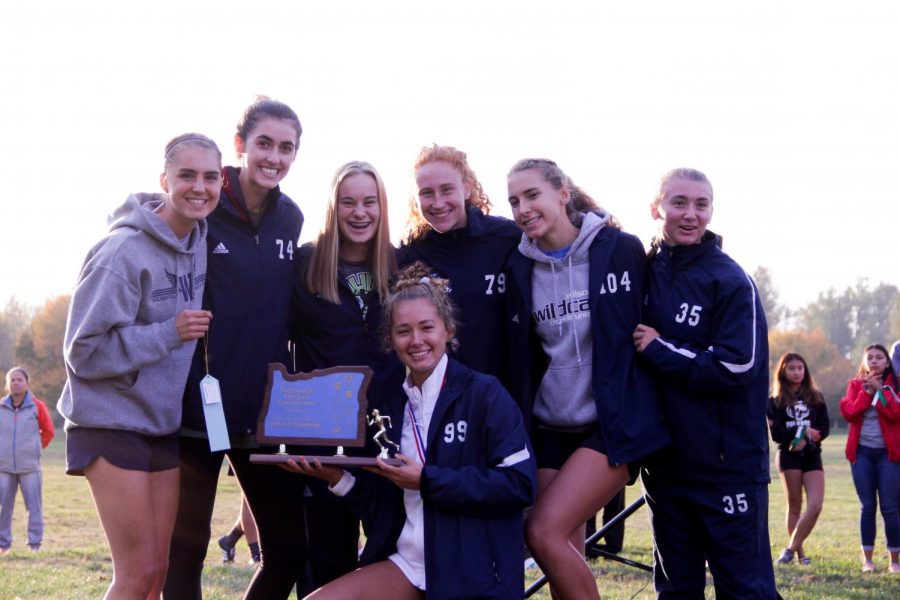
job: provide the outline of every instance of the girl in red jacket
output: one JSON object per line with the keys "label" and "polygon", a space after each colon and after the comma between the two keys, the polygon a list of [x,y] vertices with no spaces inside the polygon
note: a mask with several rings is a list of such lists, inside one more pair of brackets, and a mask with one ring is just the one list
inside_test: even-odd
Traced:
{"label": "girl in red jacket", "polygon": [[876,570],[872,558],[876,531],[875,516],[876,506],[880,501],[892,573],[900,573],[900,514],[897,509],[900,498],[900,399],[897,394],[898,381],[885,346],[874,344],[866,348],[864,357],[855,378],[850,381],[845,396],[840,403],[841,415],[851,424],[845,453],[852,466],[852,475],[861,504],[860,524],[863,558],[863,573]]}

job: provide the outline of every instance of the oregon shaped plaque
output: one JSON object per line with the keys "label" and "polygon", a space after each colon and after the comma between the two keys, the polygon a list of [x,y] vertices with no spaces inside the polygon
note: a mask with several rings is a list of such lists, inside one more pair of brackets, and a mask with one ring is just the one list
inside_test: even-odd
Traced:
{"label": "oregon shaped plaque", "polygon": [[[373,371],[367,366],[338,366],[305,373],[289,374],[283,364],[270,363],[263,405],[257,424],[257,440],[263,444],[323,446],[335,446],[337,453],[330,456],[304,456],[309,461],[318,460],[323,464],[353,466],[373,465],[377,462],[374,457],[345,456],[342,451],[343,447],[365,447],[368,423],[366,393]],[[282,449],[278,454],[251,454],[250,461],[254,463],[283,463],[290,459],[297,460],[302,455],[289,455]],[[384,439],[383,424],[379,422],[375,433]],[[389,464],[401,465],[398,459],[388,459]]]}

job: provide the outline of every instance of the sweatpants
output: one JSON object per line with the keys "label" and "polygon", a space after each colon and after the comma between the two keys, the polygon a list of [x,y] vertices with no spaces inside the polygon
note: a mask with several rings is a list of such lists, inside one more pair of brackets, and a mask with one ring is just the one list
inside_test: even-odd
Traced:
{"label": "sweatpants", "polygon": [[766,484],[747,484],[706,486],[651,477],[646,471],[642,475],[645,497],[649,509],[654,539],[654,576],[657,598],[664,600],[703,600],[706,577],[705,566],[709,566],[718,600],[772,600],[777,599],[768,530],[768,489]]}

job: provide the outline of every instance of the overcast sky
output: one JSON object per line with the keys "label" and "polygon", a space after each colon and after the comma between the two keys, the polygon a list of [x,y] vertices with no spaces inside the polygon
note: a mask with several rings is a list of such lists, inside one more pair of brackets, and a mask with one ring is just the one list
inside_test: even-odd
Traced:
{"label": "overcast sky", "polygon": [[557,2],[267,1],[48,2],[4,3],[0,11],[0,129],[7,139],[0,149],[5,188],[0,205],[0,307],[12,296],[33,305],[71,289],[86,251],[105,233],[106,215],[132,192],[157,190],[164,143],[178,133],[195,129],[216,138],[232,165],[234,124],[254,94],[263,93],[292,105],[305,127],[297,160],[281,186],[307,215],[301,240],[308,241],[320,230],[332,172],[346,160],[365,159],[381,171],[387,186],[395,240],[404,226],[413,157],[421,146],[435,142],[463,148],[500,214],[509,216],[505,175],[514,161],[530,155],[551,158],[646,243],[657,229],[647,210],[660,174],[676,166],[694,166],[709,174],[715,193],[712,229],[725,237],[725,248],[749,273],[762,264],[770,269],[783,301],[798,308],[831,286],[841,289],[860,277],[900,284],[894,245],[898,229],[896,190],[900,163],[900,10],[896,2],[758,1],[731,8],[734,2]]}

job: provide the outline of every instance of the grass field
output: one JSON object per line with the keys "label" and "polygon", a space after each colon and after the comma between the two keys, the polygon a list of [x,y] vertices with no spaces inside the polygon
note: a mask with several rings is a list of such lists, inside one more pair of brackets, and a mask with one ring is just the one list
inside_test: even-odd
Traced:
{"label": "grass field", "polygon": [[[112,572],[106,544],[84,478],[67,477],[63,472],[63,439],[60,435],[51,445],[44,456],[44,499],[45,533],[43,548],[39,553],[29,553],[25,538],[25,510],[19,495],[15,510],[13,547],[10,553],[0,558],[0,599],[77,599],[100,598],[108,585]],[[824,443],[826,471],[826,499],[820,522],[804,547],[814,563],[808,567],[775,565],[780,593],[787,599],[841,599],[900,598],[900,576],[888,573],[882,526],[879,515],[876,560],[878,572],[864,575],[860,571],[858,528],[858,504],[847,462],[843,457],[844,435],[834,435]],[[248,553],[242,541],[239,545],[238,559],[234,565],[221,565],[219,549],[212,539],[207,559],[203,587],[208,600],[240,598],[253,573],[252,567],[246,566]],[[602,597],[610,599],[653,598],[651,574],[629,567],[601,560],[593,563]],[[627,521],[624,556],[646,563],[650,563],[651,543],[645,507]],[[214,517],[213,532],[225,532],[230,526],[238,510],[239,492],[233,478],[226,476],[223,469]],[[774,557],[788,542],[783,523],[784,498],[775,472],[770,491],[770,529]],[[639,485],[628,490],[628,503],[637,498]],[[531,570],[528,575],[533,579],[540,573]],[[713,598],[712,588],[708,588],[707,598]],[[550,598],[545,592],[534,597]]]}

